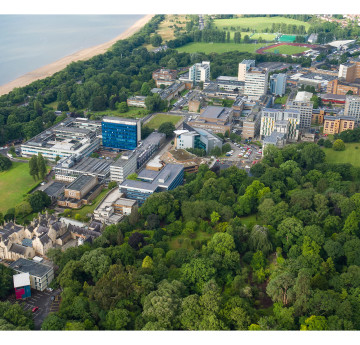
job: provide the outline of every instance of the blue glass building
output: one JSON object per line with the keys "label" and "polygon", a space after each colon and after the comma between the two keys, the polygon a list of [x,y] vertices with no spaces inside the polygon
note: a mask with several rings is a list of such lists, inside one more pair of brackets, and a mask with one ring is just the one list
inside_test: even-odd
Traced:
{"label": "blue glass building", "polygon": [[270,77],[270,92],[275,95],[278,96],[282,96],[285,94],[286,88],[286,81],[287,79],[286,74],[281,73],[279,74],[275,74]]}
{"label": "blue glass building", "polygon": [[111,117],[104,117],[102,121],[102,143],[103,147],[111,149],[120,150],[133,150],[137,147],[138,143],[141,139],[141,126],[139,120],[121,118]]}

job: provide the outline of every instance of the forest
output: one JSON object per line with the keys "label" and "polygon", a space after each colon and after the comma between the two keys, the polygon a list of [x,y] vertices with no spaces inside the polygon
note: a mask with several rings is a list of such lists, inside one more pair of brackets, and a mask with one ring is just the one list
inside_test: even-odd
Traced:
{"label": "forest", "polygon": [[272,146],[266,147],[264,159],[251,168],[251,175],[235,167],[222,170],[209,170],[208,165],[201,165],[198,173],[185,175],[185,184],[172,191],[152,194],[138,211],[134,212],[119,224],[106,227],[102,235],[92,243],[65,250],[51,249],[48,254],[58,267],[56,282],[62,289],[62,301],[58,312],[49,314],[41,328],[45,330],[89,330],[93,329],[114,330],[356,330],[360,328],[360,260],[358,255],[360,248],[360,169],[348,164],[326,164],[324,151],[316,143],[293,144],[281,149]]}

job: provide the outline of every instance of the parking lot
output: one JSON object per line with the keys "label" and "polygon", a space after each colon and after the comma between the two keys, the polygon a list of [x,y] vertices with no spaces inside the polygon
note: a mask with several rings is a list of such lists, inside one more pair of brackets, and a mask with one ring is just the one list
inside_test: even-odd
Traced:
{"label": "parking lot", "polygon": [[[31,289],[31,296],[25,300],[16,300],[14,295],[9,298],[9,301],[13,303],[18,302],[25,310],[32,311],[34,307],[38,307],[38,310],[33,313],[34,322],[36,331],[41,329],[41,325],[46,317],[50,312],[54,312],[58,311],[60,302],[60,289],[55,290],[50,292],[46,290],[42,292],[37,290]],[[54,295],[53,300],[51,299]]]}

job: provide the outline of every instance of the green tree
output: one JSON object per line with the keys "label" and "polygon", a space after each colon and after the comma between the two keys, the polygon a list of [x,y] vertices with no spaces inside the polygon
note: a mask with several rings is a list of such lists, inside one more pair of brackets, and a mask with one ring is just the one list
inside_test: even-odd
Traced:
{"label": "green tree", "polygon": [[37,161],[37,156],[35,155],[33,155],[30,160],[29,163],[30,174],[34,179],[35,180],[39,178],[39,173]]}
{"label": "green tree", "polygon": [[153,261],[151,257],[150,256],[146,256],[143,261],[142,264],[142,268],[149,269],[153,269],[154,267]]}
{"label": "green tree", "polygon": [[158,132],[166,134],[166,137],[169,138],[173,136],[174,135],[175,127],[173,123],[171,122],[165,122],[161,124],[158,129]]}
{"label": "green tree", "polygon": [[12,164],[11,160],[7,157],[4,156],[0,154],[0,172],[3,171],[9,170],[11,168]]}
{"label": "green tree", "polygon": [[125,330],[130,321],[131,321],[130,314],[126,309],[113,309],[115,310],[110,310],[106,316],[105,327],[108,330]]}
{"label": "green tree", "polygon": [[305,320],[305,324],[302,324],[301,326],[301,330],[327,330],[328,328],[327,321],[325,317],[323,316],[317,316],[313,315],[311,316]]}
{"label": "green tree", "polygon": [[47,173],[47,171],[45,161],[40,152],[37,157],[37,163],[39,175],[41,179],[44,179]]}
{"label": "green tree", "polygon": [[142,85],[141,89],[140,91],[143,96],[147,96],[151,94],[151,88],[149,84],[150,83],[144,82]]}
{"label": "green tree", "polygon": [[161,35],[157,34],[155,34],[151,36],[150,41],[150,45],[151,43],[154,47],[158,47],[160,46],[162,42],[162,38]]}
{"label": "green tree", "polygon": [[50,206],[51,202],[51,200],[47,194],[42,191],[40,191],[38,190],[30,195],[28,198],[28,200],[33,211],[34,212],[39,212],[43,210],[46,207]]}
{"label": "green tree", "polygon": [[336,141],[334,142],[332,148],[333,146],[334,151],[344,151],[345,149],[345,143],[340,139],[336,139],[338,140],[334,140]]}
{"label": "green tree", "polygon": [[127,102],[121,102],[118,106],[118,111],[121,113],[125,113],[129,111],[129,106],[128,108]]}

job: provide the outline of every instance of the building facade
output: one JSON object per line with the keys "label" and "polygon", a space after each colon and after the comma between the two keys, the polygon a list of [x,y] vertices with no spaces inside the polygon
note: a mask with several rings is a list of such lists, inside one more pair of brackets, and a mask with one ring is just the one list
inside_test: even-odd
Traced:
{"label": "building facade", "polygon": [[358,122],[360,119],[360,97],[358,96],[349,95],[346,97],[344,113],[345,116],[349,116],[355,118]]}
{"label": "building facade", "polygon": [[343,116],[335,117],[337,116],[325,116],[324,118],[324,122],[323,133],[326,134],[337,134],[342,132],[346,130],[353,130],[355,126],[355,120],[353,117]]}
{"label": "building facade", "polygon": [[132,96],[127,99],[127,104],[130,108],[130,106],[137,107],[141,107],[146,108],[145,99],[147,98],[144,96]]}
{"label": "building facade", "polygon": [[112,117],[104,117],[102,123],[102,145],[107,148],[111,149],[120,150],[133,150],[137,147],[138,143],[141,139],[141,124],[140,120],[129,119]]}
{"label": "building facade", "polygon": [[111,164],[110,169],[110,179],[111,181],[115,181],[119,183],[121,183],[125,180],[127,176],[135,172],[137,168],[137,154],[134,152],[125,152],[122,156],[120,156],[118,160]]}
{"label": "building facade", "polygon": [[245,76],[248,69],[252,67],[255,67],[255,60],[243,60],[240,64],[239,62],[238,71],[238,81],[240,81],[245,82]]}
{"label": "building facade", "polygon": [[267,69],[252,67],[246,71],[245,77],[245,81],[244,94],[250,98],[248,99],[256,100],[260,99],[261,96],[267,93],[268,83],[268,73]]}
{"label": "building facade", "polygon": [[278,96],[282,96],[285,94],[286,88],[286,83],[287,79],[286,74],[281,73],[279,74],[273,74],[270,78],[270,92],[275,95]]}
{"label": "building facade", "polygon": [[197,63],[190,67],[189,72],[189,80],[190,80],[195,84],[199,83],[200,82],[205,82],[205,81],[210,79],[210,62],[208,61],[202,61],[202,63]]}
{"label": "building facade", "polygon": [[[299,136],[300,112],[297,110],[287,110],[269,109],[265,108],[262,112],[261,121],[260,132],[260,136],[263,138],[271,135],[273,131],[286,134],[287,140],[293,141],[297,141]],[[277,125],[279,122],[281,124],[277,131],[277,129]],[[284,127],[284,123],[288,124]],[[286,130],[284,133],[285,128]]]}
{"label": "building facade", "polygon": [[309,100],[312,98],[312,93],[303,91],[302,92],[298,92],[295,98],[289,97],[286,107],[287,110],[298,110],[300,114],[300,119],[299,128],[302,129],[310,128],[311,126],[312,115],[313,107],[313,102]]}

